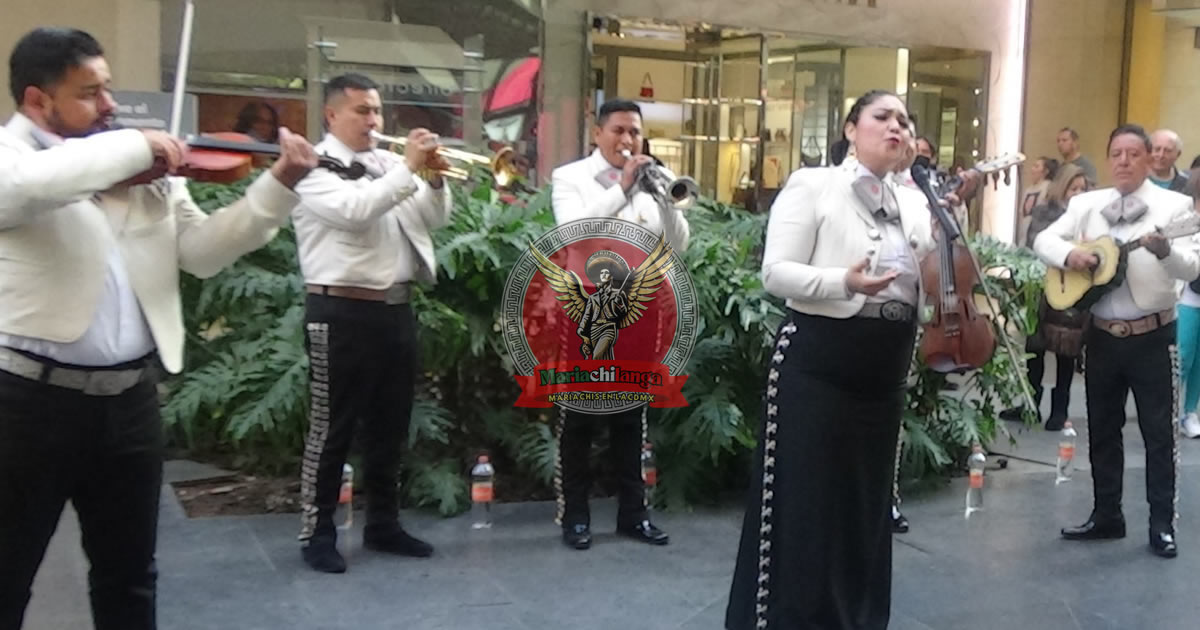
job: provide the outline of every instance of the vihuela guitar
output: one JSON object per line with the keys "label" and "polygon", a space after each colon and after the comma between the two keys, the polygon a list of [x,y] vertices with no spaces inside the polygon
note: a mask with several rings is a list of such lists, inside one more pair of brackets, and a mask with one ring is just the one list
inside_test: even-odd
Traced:
{"label": "vihuela guitar", "polygon": [[[1082,310],[1089,308],[1110,291],[1120,286],[1124,279],[1128,254],[1142,246],[1141,238],[1123,244],[1110,236],[1103,236],[1094,240],[1075,242],[1075,246],[1082,248],[1095,256],[1099,262],[1094,268],[1084,271],[1051,267],[1047,269],[1044,289],[1048,304],[1057,311],[1075,308]],[[1169,240],[1200,232],[1200,213],[1172,223],[1157,230]]]}

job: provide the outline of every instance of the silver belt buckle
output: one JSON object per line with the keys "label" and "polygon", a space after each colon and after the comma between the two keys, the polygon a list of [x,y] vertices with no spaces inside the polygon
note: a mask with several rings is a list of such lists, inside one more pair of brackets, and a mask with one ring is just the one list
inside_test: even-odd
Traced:
{"label": "silver belt buckle", "polygon": [[1132,327],[1129,322],[1119,320],[1106,323],[1106,331],[1111,335],[1118,338],[1124,338],[1129,336],[1132,332]]}
{"label": "silver belt buckle", "polygon": [[410,300],[411,291],[409,283],[397,283],[388,289],[385,298],[385,303],[390,305],[407,304]]}
{"label": "silver belt buckle", "polygon": [[908,310],[908,305],[902,302],[893,300],[885,302],[880,306],[880,314],[883,319],[889,321],[903,321]]}

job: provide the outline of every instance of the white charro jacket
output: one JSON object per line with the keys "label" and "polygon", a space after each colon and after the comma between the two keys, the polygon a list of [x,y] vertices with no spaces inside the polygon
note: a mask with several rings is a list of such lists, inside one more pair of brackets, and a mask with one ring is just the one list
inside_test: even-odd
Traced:
{"label": "white charro jacket", "polygon": [[114,188],[116,184],[152,167],[152,152],[142,132],[131,130],[104,132],[37,151],[33,122],[18,113],[0,132],[0,305],[0,332],[66,344],[82,337],[95,315],[105,282],[108,255],[114,247],[119,249],[135,293],[165,367],[174,374],[183,367],[184,332],[178,276],[181,269],[199,277],[210,277],[244,254],[265,245],[274,236],[300,198],[266,172],[251,185],[244,198],[208,216],[195,205],[182,178],[162,178],[148,185]]}

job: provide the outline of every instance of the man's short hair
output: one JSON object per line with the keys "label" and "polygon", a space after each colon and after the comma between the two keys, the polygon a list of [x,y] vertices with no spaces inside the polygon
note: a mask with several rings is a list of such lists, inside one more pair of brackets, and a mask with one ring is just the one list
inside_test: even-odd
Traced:
{"label": "man's short hair", "polygon": [[102,56],[104,51],[97,40],[89,34],[77,29],[50,27],[42,27],[29,32],[18,41],[11,54],[9,62],[10,78],[10,91],[17,106],[22,105],[26,88],[32,86],[45,90],[63,79],[70,69],[81,65],[86,59]]}
{"label": "man's short hair", "polygon": [[1064,127],[1058,131],[1059,133],[1068,132],[1073,141],[1078,141],[1080,137],[1077,131],[1072,128],[1068,127]]}
{"label": "man's short hair", "polygon": [[348,90],[360,90],[365,91],[378,89],[378,84],[368,77],[360,74],[352,73],[347,73],[335,77],[329,80],[326,85],[325,96],[325,103],[328,103],[332,98],[342,95]]}
{"label": "man's short hair", "polygon": [[1110,135],[1107,150],[1111,150],[1112,143],[1118,136],[1125,135],[1133,135],[1139,137],[1142,141],[1148,154],[1152,151],[1152,143],[1149,136],[1143,127],[1136,124],[1128,123],[1117,127]]}
{"label": "man's short hair", "polygon": [[934,157],[938,156],[938,146],[926,136],[919,136],[916,141],[926,143],[929,147],[931,152]]}
{"label": "man's short hair", "polygon": [[597,127],[603,127],[606,123],[610,115],[617,112],[630,112],[638,114],[639,118],[642,116],[640,106],[629,100],[618,99],[605,102],[600,108],[597,116],[596,123]]}

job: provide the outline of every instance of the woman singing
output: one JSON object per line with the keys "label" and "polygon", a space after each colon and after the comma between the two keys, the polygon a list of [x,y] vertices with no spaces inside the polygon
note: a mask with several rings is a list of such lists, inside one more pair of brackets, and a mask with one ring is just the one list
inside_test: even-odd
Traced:
{"label": "woman singing", "polygon": [[837,167],[801,169],[793,173],[771,208],[762,272],[766,290],[787,300],[788,310],[776,336],[766,375],[763,421],[726,620],[727,630],[839,629],[872,630],[887,628],[890,612],[892,479],[907,374],[912,356],[919,300],[919,257],[933,248],[930,214],[922,194],[895,184],[888,175],[906,155],[908,116],[904,103],[892,93],[874,90],[856,100],[843,128],[857,158]]}

